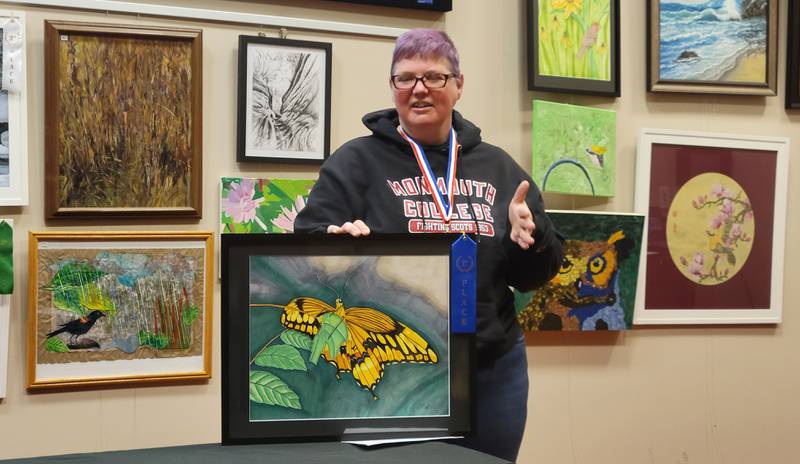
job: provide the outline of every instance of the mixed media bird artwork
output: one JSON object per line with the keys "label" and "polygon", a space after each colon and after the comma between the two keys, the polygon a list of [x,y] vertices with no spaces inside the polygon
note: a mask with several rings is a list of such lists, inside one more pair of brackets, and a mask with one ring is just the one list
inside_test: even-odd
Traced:
{"label": "mixed media bird artwork", "polygon": [[99,318],[106,316],[104,312],[99,310],[93,310],[87,315],[83,317],[69,321],[63,324],[60,324],[60,328],[53,331],[47,334],[46,338],[51,338],[62,333],[67,333],[70,335],[69,340],[71,345],[76,345],[78,337],[87,333],[91,330]]}

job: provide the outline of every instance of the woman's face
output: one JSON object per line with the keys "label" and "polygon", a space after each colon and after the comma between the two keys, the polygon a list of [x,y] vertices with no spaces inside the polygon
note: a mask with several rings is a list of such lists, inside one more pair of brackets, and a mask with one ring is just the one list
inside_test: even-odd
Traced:
{"label": "woman's face", "polygon": [[[447,80],[446,84],[443,88],[435,89],[427,89],[419,80],[412,89],[402,90],[396,89],[390,82],[393,92],[393,101],[398,112],[401,124],[413,137],[420,138],[423,143],[433,144],[445,141],[451,125],[452,110],[462,94],[463,80],[462,76],[453,76]],[[418,77],[431,73],[451,74],[448,60],[444,58],[427,58],[415,57],[411,59],[403,59],[395,64],[393,74],[397,75],[405,73],[410,73]],[[445,134],[445,140],[439,140],[441,134]]]}

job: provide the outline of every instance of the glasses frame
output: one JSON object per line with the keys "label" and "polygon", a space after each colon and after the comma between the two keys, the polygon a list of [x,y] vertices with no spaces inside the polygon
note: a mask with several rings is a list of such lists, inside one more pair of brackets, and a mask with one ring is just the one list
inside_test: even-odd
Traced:
{"label": "glasses frame", "polygon": [[421,82],[424,87],[429,90],[437,90],[445,87],[450,79],[455,77],[454,73],[437,73],[445,77],[444,82],[440,87],[429,87],[426,82],[426,75],[418,76],[414,76],[415,79],[414,84],[407,88],[402,88],[398,87],[395,80],[400,74],[392,75],[390,77],[390,81],[395,89],[403,91],[406,90],[411,90],[415,88],[418,82]]}

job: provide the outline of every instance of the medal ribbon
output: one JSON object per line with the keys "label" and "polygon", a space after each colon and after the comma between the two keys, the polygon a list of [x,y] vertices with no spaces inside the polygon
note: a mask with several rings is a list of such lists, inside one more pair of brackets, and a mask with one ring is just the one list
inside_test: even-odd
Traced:
{"label": "medal ribbon", "polygon": [[454,189],[458,148],[456,133],[451,126],[449,141],[448,159],[445,190],[444,195],[439,191],[435,177],[422,147],[406,134],[402,127],[399,125],[397,129],[400,134],[410,145],[414,154],[421,172],[441,216],[445,223],[449,223],[451,218],[454,196]]}

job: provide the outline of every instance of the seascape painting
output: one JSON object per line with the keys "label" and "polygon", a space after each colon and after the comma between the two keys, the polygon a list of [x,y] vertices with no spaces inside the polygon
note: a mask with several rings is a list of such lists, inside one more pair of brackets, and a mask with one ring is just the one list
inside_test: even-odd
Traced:
{"label": "seascape painting", "polygon": [[29,283],[35,287],[35,300],[30,302],[32,337],[36,377],[39,382],[89,382],[117,378],[170,376],[176,373],[202,375],[208,350],[209,263],[211,233],[203,232],[160,241],[127,239],[119,242],[89,241],[74,243],[36,236],[37,252],[32,261],[35,278]]}
{"label": "seascape painting", "polygon": [[538,35],[538,73],[543,76],[554,76],[609,81],[612,77],[612,55],[611,51],[613,30],[611,4],[613,0],[538,0],[538,24],[536,24]]}
{"label": "seascape painting", "polygon": [[745,83],[767,83],[767,57],[769,2],[765,0],[659,0],[659,76],[662,81],[691,81]]}
{"label": "seascape painting", "polygon": [[564,249],[565,256],[558,273],[543,287],[528,293],[515,292],[515,305],[517,309],[517,320],[525,331],[569,331],[624,330],[631,328],[634,313],[645,216],[632,214],[548,211],[548,215],[557,229],[566,239]]}
{"label": "seascape painting", "polygon": [[616,112],[608,110],[534,100],[533,104],[532,141],[532,176],[543,191],[570,194],[612,197],[615,192],[616,160]]}
{"label": "seascape painting", "polygon": [[266,159],[322,160],[327,155],[330,60],[330,43],[326,47],[302,46],[292,46],[292,41],[282,42],[264,38],[247,38],[243,36],[245,51],[240,51],[240,59],[246,59],[245,75],[239,77],[244,79],[244,96],[244,102],[240,102],[240,133],[243,128],[245,158]]}
{"label": "seascape painting", "polygon": [[220,214],[220,233],[292,233],[294,221],[297,215],[304,207],[315,181],[310,179],[290,179],[268,178],[261,179],[233,177],[223,177],[221,181]]}
{"label": "seascape painting", "polygon": [[[418,268],[420,256],[251,256],[250,260],[249,331],[249,420],[253,422],[293,419],[327,419],[446,416],[450,413],[448,273],[447,260],[439,260],[436,266]],[[404,269],[413,269],[425,277],[416,276],[414,285],[404,274]]]}

